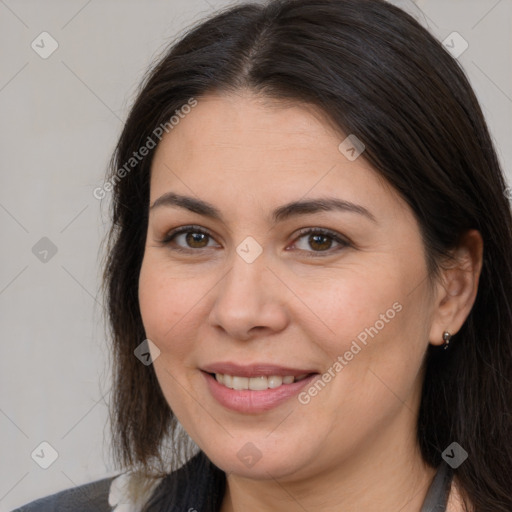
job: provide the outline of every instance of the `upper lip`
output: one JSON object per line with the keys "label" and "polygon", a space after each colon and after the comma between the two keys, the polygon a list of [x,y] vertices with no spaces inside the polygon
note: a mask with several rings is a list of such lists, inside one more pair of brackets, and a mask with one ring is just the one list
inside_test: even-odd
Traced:
{"label": "upper lip", "polygon": [[242,365],[230,362],[218,362],[200,368],[207,373],[213,373],[226,374],[234,376],[248,377],[269,376],[292,376],[297,377],[303,375],[317,372],[311,369],[300,369],[274,365],[266,363],[256,363],[248,365]]}

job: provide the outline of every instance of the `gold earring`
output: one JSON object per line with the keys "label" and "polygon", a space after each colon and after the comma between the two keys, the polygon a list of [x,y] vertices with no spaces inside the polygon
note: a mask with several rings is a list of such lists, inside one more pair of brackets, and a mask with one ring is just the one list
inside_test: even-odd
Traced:
{"label": "gold earring", "polygon": [[444,331],[443,333],[443,337],[444,345],[443,344],[444,349],[447,349],[450,342],[452,336],[448,331]]}

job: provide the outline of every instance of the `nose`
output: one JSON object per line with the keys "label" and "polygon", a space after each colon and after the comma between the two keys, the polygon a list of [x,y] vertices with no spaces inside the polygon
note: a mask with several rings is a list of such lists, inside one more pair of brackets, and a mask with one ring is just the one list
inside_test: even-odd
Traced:
{"label": "nose", "polygon": [[257,336],[268,335],[283,330],[289,322],[288,310],[286,304],[288,290],[281,280],[276,276],[276,272],[268,267],[263,253],[252,263],[247,262],[237,254],[234,254],[232,266],[211,293],[216,293],[211,311],[208,320],[210,325],[222,330],[233,339],[247,341]]}

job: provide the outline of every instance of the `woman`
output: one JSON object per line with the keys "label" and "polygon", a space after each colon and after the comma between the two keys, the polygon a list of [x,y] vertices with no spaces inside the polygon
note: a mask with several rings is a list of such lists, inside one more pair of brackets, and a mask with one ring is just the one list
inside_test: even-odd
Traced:
{"label": "woman", "polygon": [[512,510],[511,332],[512,224],[503,176],[479,104],[461,68],[434,37],[403,11],[380,0],[276,0],[267,5],[247,4],[231,8],[198,25],[171,48],[146,78],[119,140],[105,190],[113,189],[113,211],[104,278],[115,353],[113,428],[117,460],[126,473],[47,498],[20,510],[170,510],[237,512],[244,511],[508,511]]}

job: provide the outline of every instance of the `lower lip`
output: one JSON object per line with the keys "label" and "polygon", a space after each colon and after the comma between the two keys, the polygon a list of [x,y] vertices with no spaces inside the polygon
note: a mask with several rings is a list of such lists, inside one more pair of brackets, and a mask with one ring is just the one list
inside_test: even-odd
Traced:
{"label": "lower lip", "polygon": [[243,413],[257,413],[267,411],[283,403],[291,397],[296,395],[315,378],[319,374],[313,374],[297,382],[282,385],[276,388],[256,391],[250,390],[233,390],[219,383],[214,376],[202,371],[210,391],[214,398],[222,405],[228,409]]}

